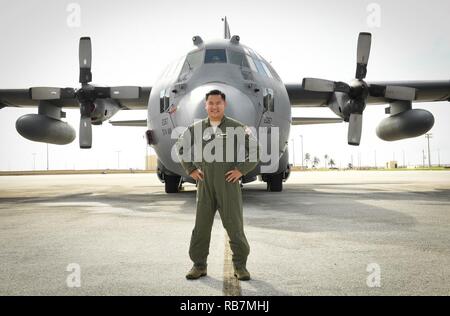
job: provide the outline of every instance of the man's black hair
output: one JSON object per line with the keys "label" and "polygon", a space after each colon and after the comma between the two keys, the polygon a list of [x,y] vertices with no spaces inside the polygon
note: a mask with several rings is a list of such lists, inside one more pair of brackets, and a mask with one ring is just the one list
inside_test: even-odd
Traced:
{"label": "man's black hair", "polygon": [[210,91],[206,94],[206,96],[205,100],[207,100],[210,95],[220,95],[225,102],[226,98],[226,97],[224,93],[219,90],[215,89]]}

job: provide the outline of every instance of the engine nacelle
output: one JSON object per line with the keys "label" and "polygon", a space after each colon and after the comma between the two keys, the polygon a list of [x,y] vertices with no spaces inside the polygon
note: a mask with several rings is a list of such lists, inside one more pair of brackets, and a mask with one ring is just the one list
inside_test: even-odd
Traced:
{"label": "engine nacelle", "polygon": [[76,131],[66,122],[43,115],[37,114],[27,114],[18,118],[16,122],[16,129],[20,135],[27,139],[34,141],[63,145],[71,143],[76,138]]}
{"label": "engine nacelle", "polygon": [[416,137],[424,134],[432,128],[434,124],[434,117],[430,112],[422,109],[408,109],[408,110],[392,115],[382,120],[375,130],[378,137],[386,141],[393,141],[408,138]]}
{"label": "engine nacelle", "polygon": [[94,125],[100,125],[106,120],[112,117],[116,112],[120,110],[120,108],[116,100],[104,99],[97,99],[95,102],[95,108],[93,112],[91,113],[92,123]]}

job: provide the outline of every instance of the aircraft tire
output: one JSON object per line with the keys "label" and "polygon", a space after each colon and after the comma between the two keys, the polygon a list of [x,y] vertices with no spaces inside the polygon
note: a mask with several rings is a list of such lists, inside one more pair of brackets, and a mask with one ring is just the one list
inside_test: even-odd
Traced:
{"label": "aircraft tire", "polygon": [[168,193],[178,193],[180,188],[180,183],[181,177],[179,176],[167,175],[167,173],[164,177],[165,183],[165,192]]}
{"label": "aircraft tire", "polygon": [[283,183],[283,173],[278,173],[280,174],[275,174],[270,176],[267,182],[267,190],[273,192],[280,192],[282,191]]}

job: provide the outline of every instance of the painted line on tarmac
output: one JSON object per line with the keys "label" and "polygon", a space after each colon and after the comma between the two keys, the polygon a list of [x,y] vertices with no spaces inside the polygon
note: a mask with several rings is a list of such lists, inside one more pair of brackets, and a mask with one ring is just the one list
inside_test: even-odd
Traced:
{"label": "painted line on tarmac", "polygon": [[224,241],[225,239],[224,252],[224,259],[223,282],[223,294],[226,296],[241,296],[241,289],[239,280],[234,276],[234,270],[232,262],[232,252],[230,248],[229,242],[229,238],[227,233],[225,230],[225,236]]}

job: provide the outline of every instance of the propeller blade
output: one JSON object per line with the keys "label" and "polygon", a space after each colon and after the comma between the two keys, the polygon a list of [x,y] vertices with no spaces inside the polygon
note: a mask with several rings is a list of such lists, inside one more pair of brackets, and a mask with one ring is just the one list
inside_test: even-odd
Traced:
{"label": "propeller blade", "polygon": [[81,116],[80,120],[79,135],[79,142],[80,148],[91,148],[92,144],[92,130],[91,117]]}
{"label": "propeller blade", "polygon": [[369,92],[370,96],[375,97],[384,97],[385,95],[386,90],[386,86],[383,85],[371,84],[369,86]]}
{"label": "propeller blade", "polygon": [[29,89],[30,98],[34,100],[47,100],[66,99],[75,98],[75,90],[72,88],[45,87],[44,87],[33,87]]}
{"label": "propeller blade", "polygon": [[324,80],[326,79],[308,78],[304,78],[302,84],[302,85],[304,89],[309,91],[324,92],[333,92],[334,90],[335,85],[334,81]]}
{"label": "propeller blade", "polygon": [[402,100],[411,101],[415,99],[416,89],[408,87],[396,86],[386,86],[385,97],[391,99]]}
{"label": "propeller blade", "polygon": [[36,100],[51,100],[60,99],[61,95],[61,88],[53,87],[33,87],[29,89],[30,93],[31,99]]}
{"label": "propeller blade", "polygon": [[388,86],[372,84],[369,87],[369,92],[371,96],[376,97],[384,97],[390,99],[411,101],[415,99],[416,89],[414,88],[398,86],[392,86],[390,85]]}
{"label": "propeller blade", "polygon": [[360,144],[361,135],[362,131],[362,114],[356,113],[352,113],[349,118],[348,135],[348,144],[351,145],[356,145],[356,146]]}
{"label": "propeller blade", "polygon": [[80,37],[79,48],[79,57],[80,75],[79,82],[83,84],[86,84],[92,81],[91,64],[92,58],[92,54],[91,39],[88,37],[82,37],[81,39]]}
{"label": "propeller blade", "polygon": [[110,98],[111,96],[111,88],[107,87],[94,87],[95,94],[95,98]]}
{"label": "propeller blade", "polygon": [[367,65],[370,53],[371,43],[371,33],[367,33],[361,32],[359,34],[357,46],[357,66],[356,73],[355,77],[360,80],[364,79],[366,77],[367,71]]}
{"label": "propeller blade", "polygon": [[110,97],[113,99],[136,99],[140,98],[141,92],[141,87],[129,86],[120,86],[116,87],[111,87],[110,90]]}

